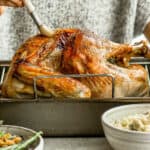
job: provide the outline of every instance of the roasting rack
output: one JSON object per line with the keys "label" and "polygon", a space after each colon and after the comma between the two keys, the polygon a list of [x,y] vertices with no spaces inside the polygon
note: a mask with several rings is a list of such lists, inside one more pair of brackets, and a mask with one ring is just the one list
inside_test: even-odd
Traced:
{"label": "roasting rack", "polygon": [[65,75],[60,75],[46,76],[39,76],[34,78],[34,85],[33,83],[34,87],[34,96],[37,101],[39,98],[37,92],[37,88],[36,81],[41,78],[64,78],[68,77],[77,79],[78,78],[85,78],[100,77],[107,77],[111,78],[112,82],[112,95],[111,93],[112,97],[113,98],[114,98],[114,94],[115,90],[114,85],[115,79],[112,75],[108,74],[79,74],[81,75],[75,74],[69,74]]}
{"label": "roasting rack", "polygon": [[[38,93],[37,90],[38,92],[37,88],[37,84],[36,84],[38,79],[45,78],[43,79],[53,78],[51,79],[56,78],[76,78],[74,79],[81,78],[85,78],[100,77],[107,77],[111,78],[112,82],[112,91],[111,89],[112,93],[112,98],[114,98],[115,89],[114,86],[115,78],[110,74],[79,74],[81,75],[77,74],[69,74],[65,75],[60,75],[44,76],[38,76],[33,79],[33,86],[34,96],[33,100],[37,101],[41,99],[40,98],[37,93]],[[6,61],[1,63],[0,64],[0,69],[1,73],[0,80],[0,85],[2,85],[7,71],[9,67],[10,62]],[[0,100],[3,101],[4,99],[5,98],[1,98]],[[51,98],[55,98],[53,97],[48,97]],[[5,100],[6,102],[6,99]]]}
{"label": "roasting rack", "polygon": [[[111,86],[112,91],[111,95],[113,96],[110,98],[103,98],[102,101],[118,101],[122,101],[122,98],[123,100],[128,102],[131,98],[131,101],[136,100],[134,101],[139,101],[141,98],[143,103],[149,101],[150,96],[146,97],[130,97],[120,98],[116,98],[114,92],[115,94],[115,85],[114,87],[115,78],[110,74],[75,74],[68,74],[66,75],[62,75],[44,76],[38,76],[34,78],[33,83],[34,97],[29,99],[24,99],[23,101],[29,100],[37,102],[41,100],[42,98],[42,101],[44,100],[48,101],[59,100],[58,98],[50,97],[49,98],[39,97],[37,93],[37,87],[36,83],[38,79],[45,78],[64,78],[68,77],[73,78],[84,78],[101,77],[107,77],[111,78],[112,82],[112,88]],[[144,66],[149,75],[148,77],[149,87],[150,85],[150,59],[141,57],[137,57],[139,58],[132,58],[130,62],[130,64],[139,64]],[[10,61],[0,61],[0,87],[4,81],[5,75],[9,67]],[[0,102],[11,102],[12,99],[0,97]],[[67,98],[63,98],[64,102],[66,100],[72,101],[76,101],[76,99]],[[92,98],[92,101],[100,101],[100,99]],[[87,99],[85,99],[81,98],[80,101],[87,101]],[[19,101],[21,100],[15,99],[14,98],[13,102],[15,101]],[[148,91],[147,91],[148,93],[150,92]],[[61,100],[62,102],[62,97]]]}

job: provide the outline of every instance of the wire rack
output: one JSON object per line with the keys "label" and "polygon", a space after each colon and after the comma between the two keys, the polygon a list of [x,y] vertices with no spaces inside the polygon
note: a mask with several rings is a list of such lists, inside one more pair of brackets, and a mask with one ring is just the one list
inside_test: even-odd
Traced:
{"label": "wire rack", "polygon": [[[68,77],[73,78],[82,78],[99,77],[107,77],[111,78],[112,82],[112,88],[111,86],[112,92],[112,99],[116,98],[115,97],[115,89],[114,85],[115,79],[112,75],[108,74],[79,74],[81,75],[73,74],[69,74],[67,75],[61,75],[45,76],[39,76],[34,78],[33,87],[34,93],[34,97],[33,99],[37,101],[40,100],[40,97],[38,96],[37,87],[36,83],[38,79],[43,78],[64,78]],[[130,62],[130,64],[140,64],[144,66],[149,75],[150,75],[150,59],[140,58],[141,57],[137,58],[132,58]],[[0,86],[2,85],[7,71],[9,67],[10,62],[8,61],[0,61]],[[150,86],[150,76],[148,76],[148,81]]]}

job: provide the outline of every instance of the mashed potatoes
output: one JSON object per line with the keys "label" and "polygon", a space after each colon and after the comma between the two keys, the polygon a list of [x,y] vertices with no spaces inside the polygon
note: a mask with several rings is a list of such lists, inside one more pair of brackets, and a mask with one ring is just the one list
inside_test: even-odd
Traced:
{"label": "mashed potatoes", "polygon": [[138,131],[146,132],[150,132],[150,112],[146,112],[146,113],[137,114],[125,117],[123,119],[117,120],[113,122],[113,126],[117,127],[117,128],[129,130]]}

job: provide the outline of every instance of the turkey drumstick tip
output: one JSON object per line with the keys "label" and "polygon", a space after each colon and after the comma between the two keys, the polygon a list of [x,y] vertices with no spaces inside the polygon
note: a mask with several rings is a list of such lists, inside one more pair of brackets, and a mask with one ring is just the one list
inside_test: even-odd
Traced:
{"label": "turkey drumstick tip", "polygon": [[133,55],[136,56],[142,56],[146,58],[150,58],[150,47],[149,47],[147,42],[145,41],[141,41],[136,43],[132,46]]}

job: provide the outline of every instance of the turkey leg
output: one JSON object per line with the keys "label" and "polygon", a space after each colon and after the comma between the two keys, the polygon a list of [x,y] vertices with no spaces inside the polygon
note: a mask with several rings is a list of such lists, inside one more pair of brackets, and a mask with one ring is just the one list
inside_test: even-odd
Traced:
{"label": "turkey leg", "polygon": [[142,56],[146,58],[150,58],[150,50],[145,41],[140,41],[142,42],[136,43],[135,44],[131,46],[129,45],[121,45],[112,50],[112,52],[106,54],[106,59],[110,62],[114,64],[116,64],[123,67],[127,67],[129,66],[129,62],[132,56],[133,57],[138,57]]}

